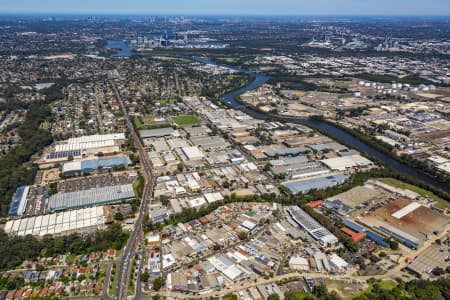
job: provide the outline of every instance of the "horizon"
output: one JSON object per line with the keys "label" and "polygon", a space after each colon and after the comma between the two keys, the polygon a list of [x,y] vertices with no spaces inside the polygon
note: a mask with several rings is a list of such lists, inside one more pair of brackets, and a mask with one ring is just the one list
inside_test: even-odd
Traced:
{"label": "horizon", "polygon": [[242,1],[238,0],[218,1],[211,3],[206,0],[152,0],[151,2],[143,0],[130,0],[126,1],[116,0],[97,0],[83,1],[72,1],[44,0],[35,1],[31,0],[2,0],[0,4],[0,15],[96,15],[103,16],[158,15],[209,16],[329,16],[340,17],[344,16],[413,17],[450,17],[450,1],[443,3],[439,0],[424,1],[420,0],[398,0],[394,2],[389,0],[380,0],[376,2],[363,0],[248,0]]}
{"label": "horizon", "polygon": [[139,17],[149,17],[153,16],[164,17],[192,17],[213,18],[226,17],[230,18],[232,17],[277,18],[354,18],[394,18],[405,19],[409,18],[426,19],[435,19],[450,18],[450,15],[414,15],[378,14],[379,15],[371,14],[252,14],[248,13],[244,14],[216,14],[212,13],[208,14],[192,13],[179,14],[161,13],[102,13],[66,13],[62,12],[48,13],[23,13],[15,12],[5,13],[0,11],[0,17],[93,17],[91,16],[100,17],[120,17],[124,18]]}

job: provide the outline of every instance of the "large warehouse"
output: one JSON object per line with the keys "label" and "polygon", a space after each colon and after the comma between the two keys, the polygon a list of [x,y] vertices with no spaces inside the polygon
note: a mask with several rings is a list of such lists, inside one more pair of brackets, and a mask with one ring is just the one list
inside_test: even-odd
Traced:
{"label": "large warehouse", "polygon": [[26,201],[29,190],[29,186],[22,186],[18,187],[12,199],[11,205],[9,210],[8,215],[12,217],[22,215],[26,207]]}
{"label": "large warehouse", "polygon": [[171,127],[167,127],[163,128],[149,129],[139,131],[140,136],[144,139],[149,138],[153,138],[170,137],[174,137],[179,135],[179,133]]}
{"label": "large warehouse", "polygon": [[293,194],[301,194],[306,193],[314,189],[318,190],[323,189],[344,183],[347,179],[347,176],[340,174],[335,175],[327,176],[310,179],[292,181],[283,183],[283,187],[284,186]]}
{"label": "large warehouse", "polygon": [[200,160],[204,158],[204,154],[203,153],[199,148],[195,146],[190,146],[192,147],[186,147],[182,148],[183,153],[185,154],[188,160]]}
{"label": "large warehouse", "polygon": [[450,222],[450,218],[446,215],[438,211],[414,201],[400,197],[382,205],[366,214],[359,220],[368,227],[374,228],[383,233],[392,237],[403,244],[413,249],[419,249],[423,244],[427,240],[432,236],[443,231]]}
{"label": "large warehouse", "polygon": [[98,153],[111,154],[120,152],[120,147],[125,141],[125,133],[118,133],[116,134],[93,135],[71,138],[56,144],[53,151],[45,154],[43,162],[48,163],[52,163],[66,161],[70,159],[80,159],[84,156],[89,155],[97,155]]}
{"label": "large warehouse", "polygon": [[132,184],[111,186],[79,191],[52,195],[49,200],[49,206],[52,211],[57,211],[69,209],[72,209],[90,206],[103,205],[135,198],[134,190]]}
{"label": "large warehouse", "polygon": [[99,148],[113,146],[122,143],[125,139],[125,133],[118,133],[116,134],[94,135],[76,137],[78,138],[71,138],[55,146],[55,152],[69,151],[78,150],[84,150],[94,148]]}
{"label": "large warehouse", "polygon": [[334,246],[338,244],[338,238],[321,225],[313,218],[307,213],[303,210],[297,206],[289,206],[287,210],[292,219],[304,230],[309,234],[316,240],[320,242],[324,246]]}
{"label": "large warehouse", "polygon": [[367,168],[373,164],[371,161],[361,156],[362,155],[354,154],[356,155],[351,155],[347,156],[331,158],[322,160],[320,161],[323,163],[332,170],[343,171],[347,169],[356,167],[363,168]]}
{"label": "large warehouse", "polygon": [[43,236],[47,234],[61,235],[86,230],[102,229],[111,217],[107,211],[107,207],[98,207],[86,208],[82,209],[44,215],[34,217],[8,221],[5,225],[4,229],[7,234],[23,236],[26,235],[30,235]]}
{"label": "large warehouse", "polygon": [[63,165],[63,173],[67,174],[74,173],[82,173],[94,171],[101,168],[106,169],[121,165],[127,165],[131,162],[127,156],[111,156],[113,157],[108,157],[97,159],[87,159],[68,162]]}

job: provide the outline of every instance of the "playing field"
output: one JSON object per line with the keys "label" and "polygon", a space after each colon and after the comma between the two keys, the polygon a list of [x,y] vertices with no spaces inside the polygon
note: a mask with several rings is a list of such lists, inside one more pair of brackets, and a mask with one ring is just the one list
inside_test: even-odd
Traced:
{"label": "playing field", "polygon": [[181,116],[176,116],[172,118],[173,121],[176,125],[181,126],[187,126],[196,125],[200,124],[200,119],[197,117],[193,115],[179,115]]}

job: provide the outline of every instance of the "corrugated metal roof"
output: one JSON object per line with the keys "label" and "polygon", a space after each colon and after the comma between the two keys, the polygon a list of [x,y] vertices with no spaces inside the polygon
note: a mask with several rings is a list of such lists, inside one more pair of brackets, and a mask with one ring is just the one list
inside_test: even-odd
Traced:
{"label": "corrugated metal roof", "polygon": [[115,202],[136,197],[135,196],[132,184],[126,185],[109,186],[80,191],[61,194],[56,194],[50,197],[49,203],[50,209],[54,211],[80,207],[99,205]]}
{"label": "corrugated metal roof", "polygon": [[289,189],[291,193],[295,194],[304,193],[314,189],[322,189],[340,184],[346,181],[348,177],[342,174],[337,174],[335,175],[329,176],[310,179],[306,180],[294,181],[283,183],[284,186]]}

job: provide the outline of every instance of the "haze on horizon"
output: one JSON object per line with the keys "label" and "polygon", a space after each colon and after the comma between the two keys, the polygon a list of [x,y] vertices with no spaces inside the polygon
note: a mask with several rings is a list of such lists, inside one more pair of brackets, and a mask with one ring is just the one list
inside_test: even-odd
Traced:
{"label": "haze on horizon", "polygon": [[360,15],[373,16],[377,15],[394,16],[450,16],[450,1],[446,0],[352,0],[213,0],[87,0],[80,0],[76,1],[64,0],[0,0],[0,14],[123,14],[170,14],[193,15],[348,15]]}

